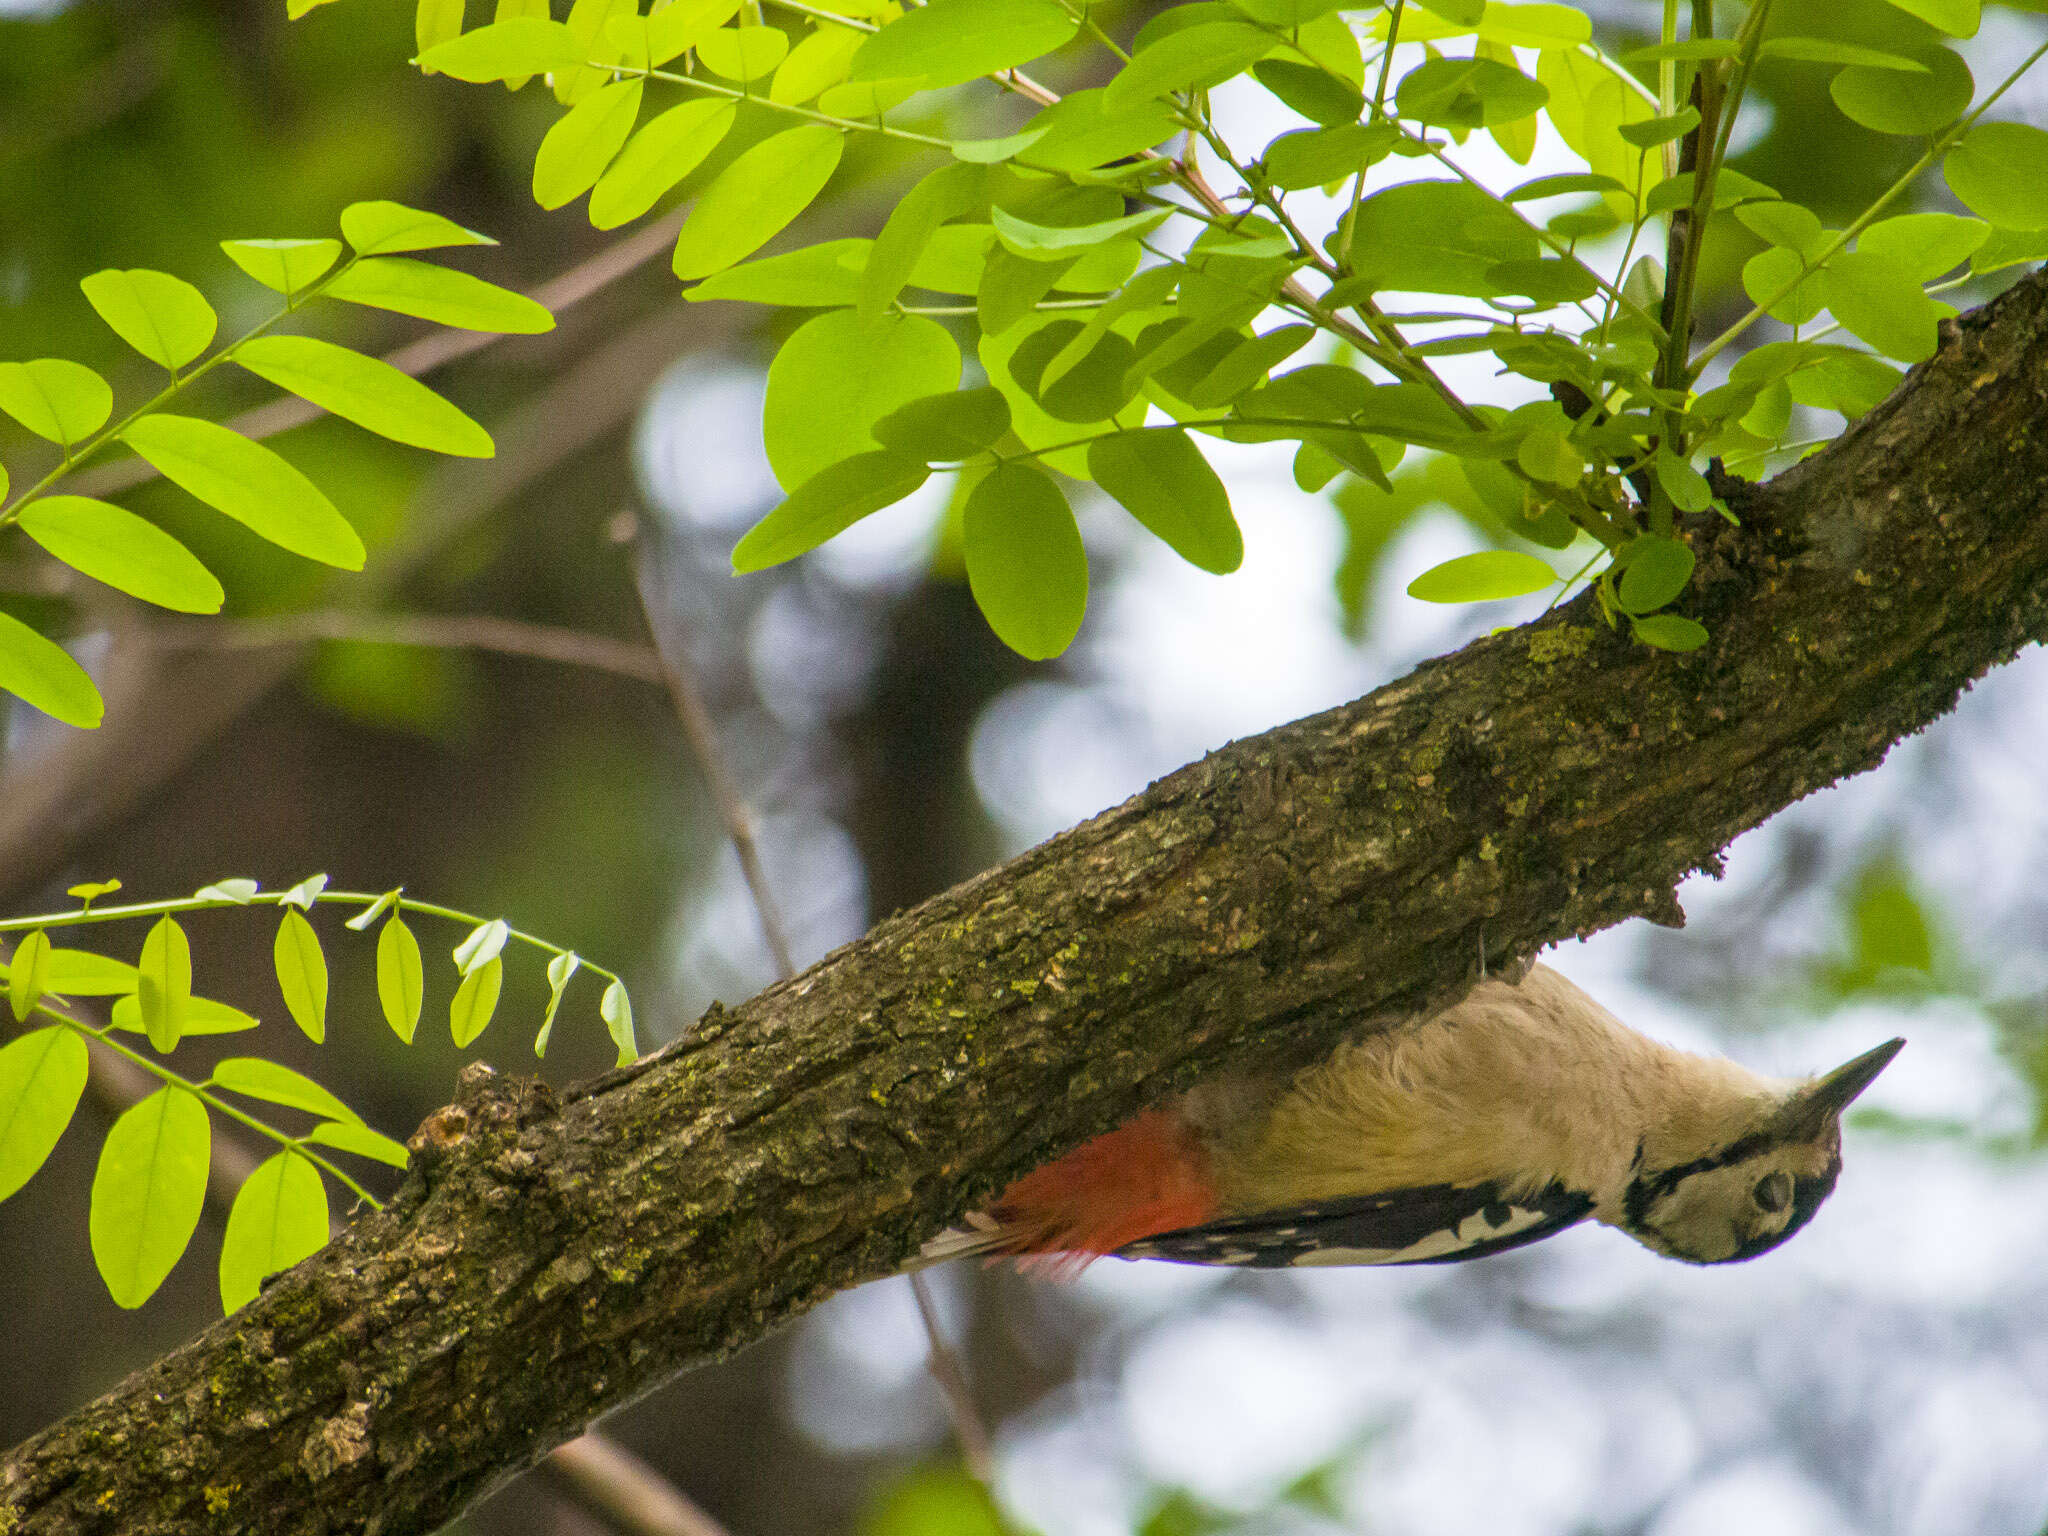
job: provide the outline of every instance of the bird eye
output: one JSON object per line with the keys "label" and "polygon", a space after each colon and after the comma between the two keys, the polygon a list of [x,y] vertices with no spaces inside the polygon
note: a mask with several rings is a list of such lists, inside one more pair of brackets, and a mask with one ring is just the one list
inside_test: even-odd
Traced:
{"label": "bird eye", "polygon": [[1789,1174],[1781,1170],[1771,1173],[1760,1180],[1753,1189],[1753,1198],[1758,1206],[1767,1212],[1779,1212],[1790,1204],[1793,1192],[1793,1180]]}

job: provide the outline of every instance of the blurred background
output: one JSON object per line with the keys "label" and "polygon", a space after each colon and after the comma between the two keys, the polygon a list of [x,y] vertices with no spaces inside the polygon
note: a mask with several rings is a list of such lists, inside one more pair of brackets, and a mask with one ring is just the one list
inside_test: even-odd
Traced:
{"label": "blurred background", "polygon": [[[502,341],[433,377],[498,435],[498,460],[444,465],[327,421],[282,440],[366,535],[371,571],[338,579],[230,531],[160,484],[134,496],[222,574],[236,621],[191,631],[59,586],[13,542],[0,569],[0,606],[71,632],[109,694],[110,724],[89,740],[16,707],[0,765],[0,891],[10,914],[62,906],[65,885],[117,875],[137,897],[172,896],[228,874],[410,893],[508,919],[622,970],[650,1044],[773,977],[759,918],[649,648],[657,634],[701,690],[799,964],[1228,740],[1355,696],[1539,603],[1434,609],[1402,595],[1413,574],[1502,534],[1424,469],[1396,495],[1299,493],[1283,455],[1216,444],[1247,538],[1244,570],[1220,580],[1191,570],[1105,505],[1081,509],[1095,580],[1080,642],[1056,664],[1027,665],[991,638],[965,590],[944,487],[877,516],[794,566],[735,581],[726,552],[778,495],[757,446],[763,367],[792,316],[679,300],[658,244],[537,337]],[[2029,651],[1868,777],[1812,797],[1731,849],[1725,879],[1688,884],[1684,933],[1623,928],[1548,958],[1647,1032],[1789,1074],[1826,1067],[1896,1032],[1912,1046],[1852,1115],[1842,1188],[1805,1236],[1754,1265],[1693,1271],[1598,1228],[1464,1267],[1258,1275],[1103,1261],[1072,1284],[956,1265],[932,1281],[995,1442],[996,1512],[963,1476],[911,1294],[899,1280],[844,1295],[738,1359],[684,1377],[606,1425],[736,1536],[1324,1532],[1642,1536],[2036,1536],[2048,1528],[2048,1142],[2047,662]],[[533,207],[527,178],[553,102],[417,76],[408,3],[347,0],[289,24],[277,0],[0,1],[0,354],[78,356],[134,398],[145,378],[89,312],[76,279],[103,266],[159,266],[199,282],[233,328],[264,311],[215,246],[220,237],[325,235],[346,201],[385,196],[433,208],[505,241],[454,258],[491,280],[527,289],[617,250],[619,239]],[[97,1394],[215,1317],[216,1212],[161,1295],[134,1314],[108,1301],[87,1250],[87,1190],[112,1099],[89,1099],[51,1164],[0,1210],[0,1440],[10,1444]],[[397,1137],[450,1095],[461,1054],[433,1027],[402,1050],[377,1015],[369,945],[322,918],[336,977],[328,1045],[315,1049],[282,1021],[261,914],[192,921],[199,986],[267,1019],[255,1046],[317,1076]],[[1835,114],[1820,70],[1769,66],[1739,136],[1741,169],[1843,223],[1918,153]],[[366,634],[397,616],[421,638],[473,641],[475,615],[601,636],[641,677],[463,645],[275,644],[281,634]],[[785,245],[873,230],[915,170],[864,147]],[[534,1476],[463,1517],[467,1532],[589,1533],[607,1528]],[[1878,0],[1801,0],[1778,7],[1796,30],[1907,44],[1933,35]],[[609,1063],[592,993],[572,993],[542,1072],[566,1083]],[[523,1073],[546,982],[516,964],[483,1054]],[[1983,82],[2040,40],[2043,16],[1996,7],[1962,50]],[[1707,246],[1703,334],[1741,313],[1739,232]],[[378,351],[419,334],[412,321],[337,308],[321,333]],[[1291,123],[1258,92],[1219,101],[1224,120],[1259,141]],[[1654,30],[1656,6],[1616,0],[1591,6],[1609,44]],[[2048,123],[2048,79],[2008,95],[2000,114]],[[193,408],[219,416],[265,397],[227,380]],[[0,421],[0,456],[21,476],[34,442]],[[1048,84],[1087,84],[1091,59],[1050,60]],[[980,123],[985,104],[966,92],[930,110]],[[1143,6],[1096,8],[1127,33]]]}

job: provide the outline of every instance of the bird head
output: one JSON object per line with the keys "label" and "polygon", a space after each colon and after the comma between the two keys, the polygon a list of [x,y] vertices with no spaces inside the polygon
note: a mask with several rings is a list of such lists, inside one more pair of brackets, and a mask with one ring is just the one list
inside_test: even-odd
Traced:
{"label": "bird head", "polygon": [[1840,1115],[1905,1045],[1895,1038],[1824,1075],[1794,1086],[1787,1096],[1758,1105],[1703,1154],[1662,1167],[1638,1167],[1625,1193],[1622,1229],[1656,1252],[1691,1263],[1714,1264],[1746,1260],[1774,1248],[1804,1226],[1833,1190],[1841,1167]]}

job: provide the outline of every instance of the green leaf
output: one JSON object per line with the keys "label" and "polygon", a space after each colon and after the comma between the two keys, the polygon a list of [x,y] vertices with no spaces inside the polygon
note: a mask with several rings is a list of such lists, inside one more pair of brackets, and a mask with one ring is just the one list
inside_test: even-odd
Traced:
{"label": "green leaf", "polygon": [[1031,125],[1017,133],[993,138],[952,140],[949,147],[956,158],[970,163],[991,164],[1011,159],[1033,146],[1047,131],[1035,121]]}
{"label": "green leaf", "polygon": [[403,1144],[359,1124],[328,1121],[314,1126],[303,1139],[309,1142],[332,1147],[403,1169],[409,1165],[409,1154]]}
{"label": "green leaf", "polygon": [[70,1029],[55,1025],[31,1031],[0,1047],[0,1202],[17,1192],[45,1162],[73,1116],[87,1080],[89,1061],[86,1045]]}
{"label": "green leaf", "polygon": [[58,947],[51,950],[47,985],[48,991],[59,996],[122,995],[134,993],[139,985],[139,973],[133,965],[95,952]]}
{"label": "green leaf", "polygon": [[1655,477],[1675,507],[1684,512],[1693,513],[1705,511],[1713,504],[1713,493],[1707,479],[1687,461],[1666,449],[1660,449],[1653,465]]}
{"label": "green leaf", "polygon": [[245,906],[259,890],[259,883],[253,879],[230,877],[209,884],[194,894],[201,900],[224,900]]}
{"label": "green leaf", "polygon": [[1054,0],[937,0],[897,18],[869,38],[854,56],[848,77],[855,82],[918,77],[926,89],[962,84],[988,74],[1024,65],[1072,40],[1080,21]]}
{"label": "green leaf", "polygon": [[1243,544],[1223,483],[1185,432],[1172,428],[1147,428],[1096,439],[1088,448],[1088,469],[1100,487],[1191,565],[1216,574],[1227,574],[1242,564]]}
{"label": "green leaf", "polygon": [[1352,263],[1357,272],[1382,288],[1490,297],[1499,291],[1487,273],[1497,262],[1537,260],[1543,253],[1534,231],[1482,190],[1462,182],[1418,181],[1394,185],[1363,200],[1352,219]]}
{"label": "green leaf", "polygon": [[839,163],[844,141],[839,130],[820,124],[809,124],[775,134],[745,151],[724,168],[699,196],[678,237],[672,261],[674,273],[685,280],[706,277],[751,254],[791,222],[821,192]]}
{"label": "green leaf", "polygon": [[82,496],[49,496],[23,506],[19,519],[23,532],[60,561],[122,592],[166,608],[189,613],[218,613],[225,594],[217,579],[181,543],[146,520],[115,505]]}
{"label": "green leaf", "polygon": [[863,263],[872,241],[845,237],[743,264],[715,274],[686,292],[687,301],[727,300],[760,303],[790,308],[851,306],[858,301]]}
{"label": "green leaf", "polygon": [[623,983],[615,979],[607,987],[600,1000],[600,1014],[617,1048],[617,1066],[630,1065],[637,1057],[632,1010],[629,997]]}
{"label": "green leaf", "polygon": [[580,957],[572,951],[557,954],[548,962],[547,975],[550,987],[550,994],[541,1025],[535,1037],[534,1051],[537,1058],[544,1058],[554,1022],[569,981],[581,965]]}
{"label": "green leaf", "polygon": [[225,240],[220,243],[222,250],[249,276],[265,286],[289,296],[298,294],[328,271],[343,250],[341,242],[330,238],[310,239],[259,239]]}
{"label": "green leaf", "polygon": [[36,1004],[49,988],[51,946],[45,931],[38,929],[33,931],[17,946],[8,966],[7,983],[11,1010],[17,1023],[25,1022]]}
{"label": "green leaf", "polygon": [[853,55],[865,40],[865,34],[846,27],[823,24],[793,47],[777,70],[769,92],[770,101],[779,105],[799,105],[845,79]]}
{"label": "green leaf", "polygon": [[876,422],[870,432],[884,448],[930,463],[955,462],[972,458],[993,446],[1011,428],[1010,408],[999,390],[989,385],[962,391],[946,391],[913,399]]}
{"label": "green leaf", "polygon": [[2048,131],[2027,124],[2012,122],[1983,122],[1972,128],[1948,155],[1942,169],[1950,187],[1967,207],[2000,228],[2021,231],[2048,229]]}
{"label": "green leaf", "polygon": [[1873,223],[1858,237],[1857,250],[1878,256],[1919,284],[1943,277],[1972,257],[1992,235],[1992,228],[1983,221],[1941,212],[1905,214]]}
{"label": "green leaf", "polygon": [[718,146],[736,119],[736,103],[722,98],[687,101],[662,113],[640,127],[597,182],[590,199],[589,216],[594,228],[611,229],[641,216],[694,169]]}
{"label": "green leaf", "polygon": [[847,82],[829,88],[819,96],[818,109],[830,117],[874,121],[921,89],[921,81],[897,79],[868,82]]}
{"label": "green leaf", "polygon": [[1768,314],[1785,324],[1799,326],[1809,323],[1825,305],[1822,285],[1794,250],[1773,246],[1748,260],[1741,271],[1744,290],[1754,303],[1765,307]]}
{"label": "green leaf", "polygon": [[768,77],[789,53],[789,36],[779,28],[768,25],[740,25],[714,30],[696,44],[699,61],[713,73],[728,79],[749,82]]}
{"label": "green leaf", "polygon": [[537,204],[548,209],[559,208],[593,187],[632,134],[639,115],[645,82],[638,77],[612,82],[582,99],[548,130],[536,155],[532,185]]}
{"label": "green leaf", "polygon": [[82,279],[80,285],[96,312],[121,339],[145,357],[174,372],[202,354],[213,340],[219,320],[199,289],[180,278],[150,269],[106,269]]}
{"label": "green leaf", "polygon": [[[195,996],[189,998],[182,1036],[193,1037],[244,1032],[259,1027],[260,1021],[254,1016],[217,1000]],[[129,993],[118,997],[110,1012],[110,1023],[114,1028],[136,1034],[146,1034],[138,993]]]}
{"label": "green leaf", "polygon": [[156,1051],[169,1053],[185,1032],[191,997],[191,960],[189,943],[180,925],[170,916],[161,917],[145,938],[138,967],[139,980],[136,998],[145,1032]]}
{"label": "green leaf", "polygon": [[353,203],[344,209],[339,220],[344,236],[361,256],[383,255],[456,246],[496,245],[495,239],[460,226],[440,215],[387,200],[375,200]]}
{"label": "green leaf", "polygon": [[503,964],[501,959],[493,958],[464,977],[451,1002],[450,1017],[453,1040],[456,1047],[466,1047],[476,1039],[488,1025],[495,1010],[502,986]]}
{"label": "green leaf", "polygon": [[1203,22],[1165,34],[1139,50],[1128,65],[1106,86],[1105,106],[1118,111],[1163,93],[1211,87],[1237,75],[1277,48],[1279,40],[1261,28],[1239,21]]}
{"label": "green leaf", "polygon": [[328,997],[328,971],[317,935],[302,911],[288,906],[284,913],[273,943],[274,968],[287,1009],[304,1033],[316,1043],[323,1041]]}
{"label": "green leaf", "polygon": [[459,973],[465,977],[500,954],[510,934],[509,926],[503,919],[492,919],[476,926],[453,950],[453,959]]}
{"label": "green leaf", "polygon": [[1070,92],[1032,120],[1028,133],[1037,135],[1031,142],[1019,146],[1020,155],[1030,166],[1073,174],[1091,171],[1110,162],[1141,154],[1181,131],[1172,107],[1163,101],[1145,101],[1114,110],[1108,106],[1103,89],[1088,88]]}
{"label": "green leaf", "polygon": [[1894,72],[1926,74],[1930,72],[1927,64],[1905,55],[1829,38],[1783,35],[1763,41],[1757,53],[1760,58],[1861,67]]}
{"label": "green leaf", "polygon": [[1170,210],[1152,210],[1091,224],[1071,227],[1037,225],[997,208],[991,211],[994,228],[1006,248],[1026,258],[1064,258],[1084,249],[1127,236],[1141,235],[1157,227],[1170,214]]}
{"label": "green leaf", "polygon": [[1624,141],[1640,149],[1647,149],[1679,139],[1699,126],[1700,116],[1696,108],[1689,106],[1680,112],[1669,116],[1655,117],[1620,125],[1617,130]]}
{"label": "green leaf", "polygon": [[868,253],[862,275],[858,308],[862,321],[875,321],[889,309],[908,281],[921,255],[940,226],[970,210],[978,200],[988,176],[981,167],[955,160],[926,175],[899,200]]}
{"label": "green leaf", "polygon": [[81,364],[60,357],[0,364],[0,409],[33,433],[69,449],[104,426],[112,410],[112,390],[98,374]]}
{"label": "green leaf", "polygon": [[412,1042],[423,1007],[423,968],[420,947],[415,937],[399,915],[395,913],[380,932],[377,951],[377,989],[381,1007],[387,1022],[402,1041],[408,1044]]}
{"label": "green leaf", "polygon": [[1619,62],[1634,68],[1667,60],[1694,61],[1732,57],[1737,51],[1735,40],[1727,38],[1702,38],[1676,41],[1628,51],[1619,56]]}
{"label": "green leaf", "polygon": [[866,321],[855,311],[839,310],[816,316],[797,329],[782,346],[768,369],[762,429],[765,452],[779,483],[791,491],[808,482],[825,467],[878,445],[869,430],[878,419],[913,399],[953,389],[960,378],[961,360],[956,343],[942,325],[927,317],[890,314]]}
{"label": "green leaf", "polygon": [[215,1066],[211,1081],[215,1086],[268,1103],[304,1110],[322,1117],[361,1125],[363,1118],[323,1086],[300,1073],[264,1058],[241,1057],[224,1059]]}
{"label": "green leaf", "polygon": [[1972,258],[1972,274],[1980,276],[2022,262],[2048,260],[2048,230],[2021,233],[1994,229],[1990,238]]}
{"label": "green leaf", "polygon": [[329,1215],[325,1188],[319,1172],[306,1157],[286,1149],[268,1158],[250,1174],[235,1198],[225,1226],[219,1262],[219,1286],[223,1312],[229,1314],[256,1297],[265,1277],[288,1269],[324,1246],[329,1237]]}
{"label": "green leaf", "polygon": [[1399,117],[1454,128],[1480,128],[1527,118],[1542,109],[1549,100],[1548,88],[1509,65],[1487,58],[1436,58],[1419,65],[1402,79],[1395,98]]}
{"label": "green leaf", "polygon": [[1778,200],[1759,200],[1742,204],[1734,210],[1735,218],[1752,232],[1772,245],[1804,253],[1822,240],[1824,232],[1818,217],[1802,205]]}
{"label": "green leaf", "polygon": [[1383,123],[1368,124],[1350,124],[1328,129],[1299,130],[1280,136],[1267,145],[1261,164],[1264,179],[1271,185],[1288,191],[1324,185],[1352,174],[1383,157],[1398,139],[1398,133]]}
{"label": "green leaf", "polygon": [[1709,637],[1705,628],[1693,620],[1677,615],[1660,613],[1630,620],[1632,630],[1636,638],[1654,647],[1675,652],[1685,652],[1700,648]]}
{"label": "green leaf", "polygon": [[1937,323],[1943,312],[1903,267],[1875,252],[1860,249],[1836,255],[1818,278],[1828,308],[1845,328],[1883,354],[1912,364],[1933,356],[1937,343]]}
{"label": "green leaf", "polygon": [[1544,561],[1518,551],[1490,550],[1469,554],[1438,564],[1415,578],[1406,589],[1411,597],[1440,604],[1458,604],[1498,600],[1522,596],[1557,584],[1558,576]]}
{"label": "green leaf", "polygon": [[[263,539],[299,555],[343,569],[361,570],[367,555],[353,527],[313,483],[275,451],[221,425],[196,418],[160,413],[138,418],[123,429],[122,438],[173,483],[242,524]],[[265,376],[280,384],[293,370],[274,367]],[[303,338],[270,338],[279,341],[299,341]],[[372,360],[344,353],[366,364]]]}
{"label": "green leaf", "polygon": [[78,900],[89,907],[90,903],[102,896],[111,894],[122,889],[123,883],[117,876],[103,881],[87,882],[67,887],[66,894]]}
{"label": "green leaf", "polygon": [[899,453],[879,450],[859,454],[829,465],[806,481],[739,540],[730,558],[735,574],[744,574],[774,566],[811,550],[870,513],[900,501],[920,487],[931,473],[923,462]]}
{"label": "green leaf", "polygon": [[503,334],[537,334],[553,330],[556,321],[546,308],[530,298],[462,272],[406,257],[364,258],[343,272],[325,290],[327,297],[379,308],[469,330]]}
{"label": "green leaf", "polygon": [[965,503],[962,532],[964,560],[972,595],[993,631],[1008,647],[1030,660],[1045,660],[1063,653],[1080,629],[1088,594],[1088,562],[1077,525],[1063,494],[1047,474],[1030,463],[1014,462],[998,466],[975,485]]}
{"label": "green leaf", "polygon": [[96,728],[103,717],[104,705],[88,674],[60,647],[5,612],[0,612],[0,687],[62,722],[81,728]]}
{"label": "green leaf", "polygon": [[1895,7],[1952,36],[1968,38],[1976,35],[1981,19],[1979,0],[1889,0]]}
{"label": "green leaf", "polygon": [[1645,615],[1672,602],[1690,581],[1696,562],[1691,548],[1678,540],[1645,534],[1625,547],[1626,561],[1618,586],[1617,599],[1623,611],[1632,615]]}
{"label": "green leaf", "polygon": [[1966,63],[1948,48],[1933,47],[1914,51],[1913,58],[1925,66],[1926,74],[1905,74],[1893,69],[1853,67],[1842,70],[1830,81],[1829,92],[1840,111],[1852,121],[1882,133],[1913,137],[1933,133],[1953,123],[1971,104],[1975,84]]}
{"label": "green leaf", "polygon": [[483,26],[425,50],[411,61],[425,73],[444,73],[457,80],[479,83],[516,79],[563,70],[582,64],[588,56],[587,49],[563,23],[528,17],[517,17]]}
{"label": "green leaf", "polygon": [[187,1246],[203,1210],[210,1157],[210,1129],[206,1109],[196,1097],[184,1090],[166,1086],[121,1114],[107,1134],[92,1186],[89,1225],[93,1258],[113,1300],[124,1309],[138,1308],[160,1286]]}
{"label": "green leaf", "polygon": [[[1011,355],[1009,369],[1012,379],[1032,396],[1050,417],[1080,426],[1108,420],[1131,403],[1140,380],[1132,375],[1138,352],[1129,339],[1110,330],[1097,334],[1091,342],[1081,321],[1060,319],[1029,333]],[[1066,357],[1070,347],[1086,348],[1057,372],[1053,365]]]}
{"label": "green leaf", "polygon": [[1586,11],[1576,6],[1551,3],[1516,4],[1490,0],[1477,20],[1476,33],[1481,40],[1514,47],[1546,49],[1576,49],[1591,41],[1590,19]]}
{"label": "green leaf", "polygon": [[392,440],[456,456],[491,457],[495,450],[488,433],[447,400],[390,365],[329,342],[301,336],[263,336],[240,344],[231,355],[238,365],[320,407]]}
{"label": "green leaf", "polygon": [[[644,37],[650,66],[657,67],[693,47],[732,17],[740,8],[739,0],[680,0],[674,4],[655,9],[644,20]],[[631,35],[634,28],[643,23],[630,15],[607,23],[606,31],[615,41],[623,38],[638,42]]]}
{"label": "green leaf", "polygon": [[1267,58],[1253,65],[1252,74],[1259,83],[1296,113],[1326,127],[1354,123],[1364,110],[1364,94],[1346,82],[1314,66],[1278,58]]}

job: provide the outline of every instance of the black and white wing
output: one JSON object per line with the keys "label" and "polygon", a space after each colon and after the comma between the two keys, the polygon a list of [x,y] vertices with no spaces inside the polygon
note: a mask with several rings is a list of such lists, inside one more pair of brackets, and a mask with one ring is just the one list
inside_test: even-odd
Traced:
{"label": "black and white wing", "polygon": [[1227,1218],[1148,1237],[1116,1251],[1119,1258],[1256,1267],[1290,1267],[1300,1265],[1382,1265],[1460,1262],[1543,1239],[1585,1218],[1594,1206],[1590,1195],[1553,1183],[1532,1197],[1505,1200],[1495,1184],[1474,1185],[1430,1185]]}

